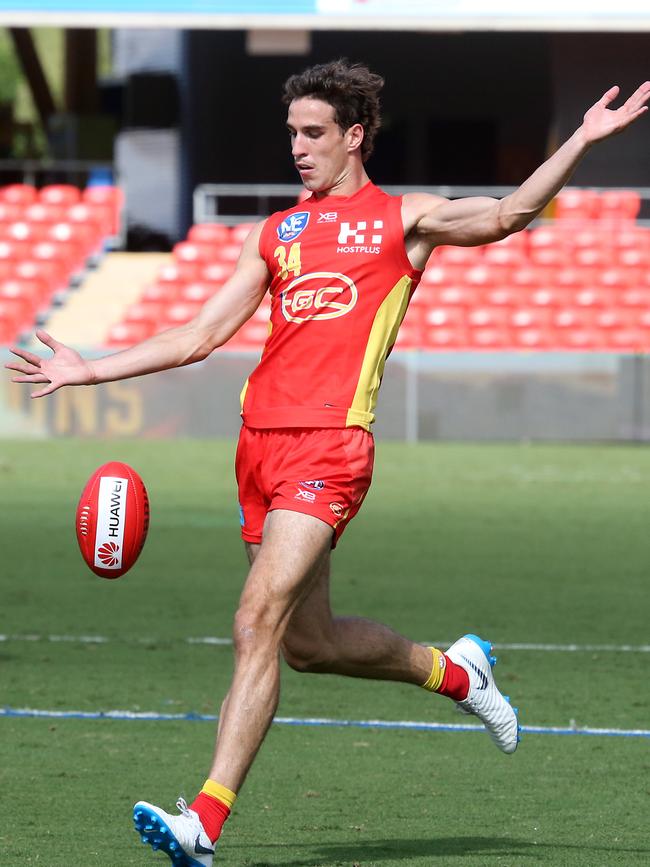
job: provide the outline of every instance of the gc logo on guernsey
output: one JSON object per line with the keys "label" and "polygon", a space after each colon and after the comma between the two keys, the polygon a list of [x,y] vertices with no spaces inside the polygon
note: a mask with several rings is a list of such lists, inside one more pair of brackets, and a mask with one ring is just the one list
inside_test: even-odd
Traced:
{"label": "gc logo on guernsey", "polygon": [[311,320],[327,320],[346,315],[355,307],[358,299],[358,290],[353,280],[345,275],[333,272],[316,272],[303,275],[293,280],[281,293],[281,307],[284,318],[288,321],[298,323]]}

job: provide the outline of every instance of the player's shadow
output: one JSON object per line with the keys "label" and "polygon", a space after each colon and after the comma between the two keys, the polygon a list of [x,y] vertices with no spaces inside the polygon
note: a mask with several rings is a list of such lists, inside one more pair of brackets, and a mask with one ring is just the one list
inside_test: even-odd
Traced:
{"label": "player's shadow", "polygon": [[[636,855],[650,855],[650,848],[614,848],[574,844],[543,844],[507,837],[493,837],[465,836],[461,837],[438,837],[426,839],[381,840],[320,845],[316,847],[304,846],[305,857],[282,860],[283,867],[313,867],[330,863],[375,863],[383,861],[395,861],[419,858],[435,859],[445,857],[462,857],[486,855],[503,855],[522,859],[536,855],[543,858],[552,851],[587,850],[620,856],[625,853]],[[247,844],[250,859],[250,867],[268,867],[268,861],[256,860],[252,850],[257,847]],[[281,844],[261,845],[260,848],[290,848]],[[296,846],[292,845],[292,855],[295,856]]]}

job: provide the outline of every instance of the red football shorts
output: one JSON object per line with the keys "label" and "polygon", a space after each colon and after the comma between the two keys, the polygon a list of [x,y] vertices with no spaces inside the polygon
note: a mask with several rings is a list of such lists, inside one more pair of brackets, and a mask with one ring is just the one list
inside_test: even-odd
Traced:
{"label": "red football shorts", "polygon": [[374,459],[374,442],[372,434],[358,427],[315,429],[292,428],[270,429],[254,429],[242,426],[235,462],[238,485],[242,539],[251,543],[262,542],[264,521],[269,511],[282,509],[309,514],[332,526],[334,533],[332,548],[336,544],[346,526],[358,511],[370,486]]}

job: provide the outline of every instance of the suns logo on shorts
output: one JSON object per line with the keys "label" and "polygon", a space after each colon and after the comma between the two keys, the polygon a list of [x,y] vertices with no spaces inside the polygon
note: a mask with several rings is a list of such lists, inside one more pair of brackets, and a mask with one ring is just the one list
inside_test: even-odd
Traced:
{"label": "suns logo on shorts", "polygon": [[353,280],[345,275],[332,272],[316,272],[303,275],[293,280],[281,294],[281,307],[284,318],[288,321],[298,323],[311,320],[325,320],[347,315],[355,306],[358,299],[358,290]]}
{"label": "suns logo on shorts", "polygon": [[289,242],[295,240],[306,228],[309,222],[310,213],[306,211],[291,214],[282,221],[277,228],[277,235],[280,241],[285,242]]}

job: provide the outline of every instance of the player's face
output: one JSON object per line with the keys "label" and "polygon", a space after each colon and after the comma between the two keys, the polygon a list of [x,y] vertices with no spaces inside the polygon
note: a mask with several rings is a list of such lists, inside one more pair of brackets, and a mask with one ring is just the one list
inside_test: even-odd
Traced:
{"label": "player's face", "polygon": [[329,104],[319,99],[304,97],[293,101],[288,108],[287,127],[290,133],[293,158],[303,183],[308,190],[318,192],[335,188],[344,180],[349,170],[351,147],[355,140],[348,130],[344,134],[336,122],[334,108]]}

